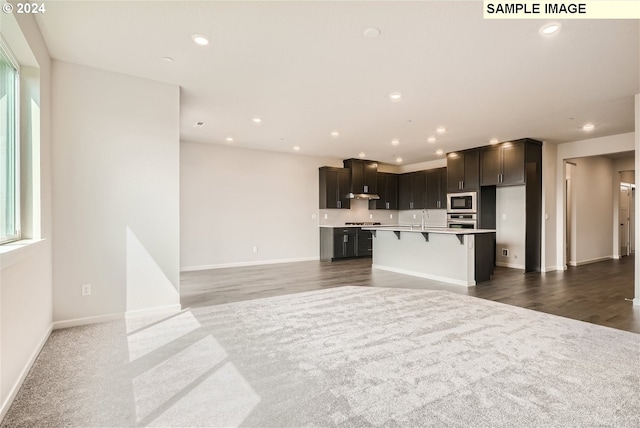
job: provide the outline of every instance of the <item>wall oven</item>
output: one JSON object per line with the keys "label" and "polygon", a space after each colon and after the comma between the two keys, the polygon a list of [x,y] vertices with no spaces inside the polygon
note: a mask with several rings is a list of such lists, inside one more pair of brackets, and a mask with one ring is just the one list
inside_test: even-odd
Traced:
{"label": "wall oven", "polygon": [[477,213],[477,192],[465,192],[463,193],[451,193],[447,194],[447,213]]}
{"label": "wall oven", "polygon": [[447,215],[447,227],[455,229],[477,229],[477,218],[475,213],[463,214],[451,214],[451,213]]}

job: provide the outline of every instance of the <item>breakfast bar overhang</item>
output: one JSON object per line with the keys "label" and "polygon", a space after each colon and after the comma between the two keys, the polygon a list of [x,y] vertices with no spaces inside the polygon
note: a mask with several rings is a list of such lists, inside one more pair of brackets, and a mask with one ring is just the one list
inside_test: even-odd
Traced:
{"label": "breakfast bar overhang", "polygon": [[495,229],[462,229],[426,228],[407,226],[381,226],[365,228],[373,231],[373,253],[372,268],[380,269],[465,286],[475,286],[477,283],[490,280],[495,266]]}

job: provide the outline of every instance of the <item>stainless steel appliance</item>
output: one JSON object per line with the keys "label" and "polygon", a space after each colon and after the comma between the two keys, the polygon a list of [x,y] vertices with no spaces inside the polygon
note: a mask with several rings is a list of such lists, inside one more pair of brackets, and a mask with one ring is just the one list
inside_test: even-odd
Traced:
{"label": "stainless steel appliance", "polygon": [[447,216],[447,228],[468,229],[477,229],[477,215],[474,213],[454,214],[450,213]]}
{"label": "stainless steel appliance", "polygon": [[463,192],[461,193],[451,193],[447,194],[447,213],[477,213],[477,192]]}

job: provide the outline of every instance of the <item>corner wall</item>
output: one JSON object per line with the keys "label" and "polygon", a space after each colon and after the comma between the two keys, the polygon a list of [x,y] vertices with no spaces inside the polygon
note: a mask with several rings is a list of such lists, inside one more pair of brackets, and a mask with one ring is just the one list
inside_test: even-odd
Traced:
{"label": "corner wall", "polygon": [[[0,249],[0,420],[3,418],[51,331],[52,319],[52,237],[50,139],[50,72],[51,60],[34,18],[30,15],[20,15],[0,14],[0,29],[18,57],[19,62],[28,68],[21,96],[22,110],[21,127],[23,135],[23,151],[27,145],[30,153],[21,160],[23,169],[23,197],[28,198],[24,203],[23,220],[27,228],[24,235],[34,241],[3,245]],[[20,54],[27,54],[28,58],[23,58]]]}
{"label": "corner wall", "polygon": [[[179,309],[179,87],[58,61],[52,63],[53,156],[54,234],[53,317],[57,327],[110,319],[130,312],[162,307]],[[81,284],[91,284],[92,296],[81,296]]]}

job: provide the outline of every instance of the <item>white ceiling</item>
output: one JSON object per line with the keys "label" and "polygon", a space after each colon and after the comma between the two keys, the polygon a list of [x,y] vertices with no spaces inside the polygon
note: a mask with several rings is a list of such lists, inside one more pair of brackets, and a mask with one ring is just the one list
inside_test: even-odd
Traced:
{"label": "white ceiling", "polygon": [[[546,38],[537,33],[544,20],[483,20],[482,2],[440,1],[404,2],[220,1],[48,1],[46,13],[36,16],[52,58],[159,81],[181,85],[181,140],[226,145],[225,137],[233,137],[236,146],[287,152],[299,145],[301,154],[351,158],[364,151],[366,158],[391,163],[400,155],[404,164],[438,159],[435,150],[451,151],[488,144],[490,138],[505,140],[527,137],[558,143],[634,131],[634,95],[639,93],[639,25],[637,20],[565,20],[560,33]],[[207,47],[194,45],[191,35],[204,34],[212,41]],[[378,38],[365,38],[362,32],[371,26],[382,30]],[[388,95],[396,90],[402,93],[402,101],[391,102]],[[591,134],[580,130],[587,121],[596,125]],[[442,124],[448,132],[438,136],[434,130]],[[264,119],[260,125],[251,121],[256,115]],[[332,129],[341,132],[337,139],[330,136]],[[200,120],[206,123],[201,129],[192,126]],[[431,135],[438,137],[435,143],[426,142]],[[395,137],[401,142],[397,147],[390,144]],[[168,56],[175,59],[171,64],[162,59]]]}

